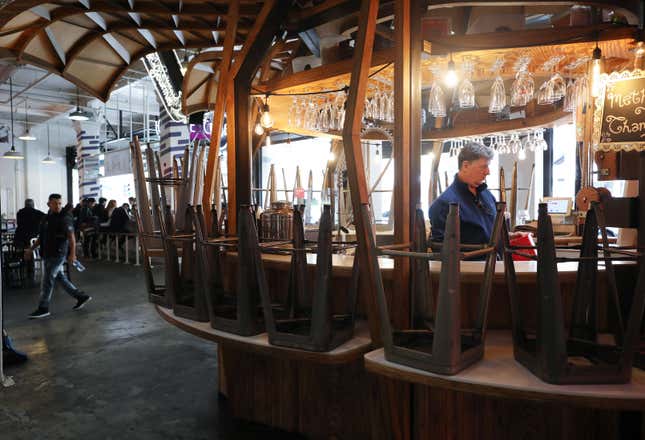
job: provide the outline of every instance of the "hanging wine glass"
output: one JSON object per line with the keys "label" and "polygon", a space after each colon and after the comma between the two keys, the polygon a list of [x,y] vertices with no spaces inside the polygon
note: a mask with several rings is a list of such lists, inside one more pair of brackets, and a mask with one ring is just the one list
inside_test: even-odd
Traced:
{"label": "hanging wine glass", "polygon": [[475,90],[473,85],[470,79],[474,68],[474,66],[471,60],[464,60],[463,67],[464,74],[463,79],[460,84],[457,91],[458,95],[459,107],[462,109],[470,109],[475,107]]}
{"label": "hanging wine glass", "polygon": [[567,84],[566,89],[566,93],[564,102],[563,107],[564,111],[569,112],[573,112],[576,110],[577,98],[576,94],[577,90],[574,80],[570,79]]}
{"label": "hanging wine glass", "polygon": [[447,113],[446,114],[446,110],[445,97],[444,92],[440,85],[439,80],[439,70],[438,66],[433,66],[432,70],[433,74],[433,82],[430,91],[429,101],[429,105],[428,110],[433,117],[445,117]]}
{"label": "hanging wine glass", "polygon": [[526,135],[523,145],[524,149],[532,152],[535,151],[535,145],[532,138],[531,133],[532,132],[527,132]]}
{"label": "hanging wine glass", "polygon": [[586,108],[588,104],[588,95],[589,85],[588,80],[586,75],[583,75],[576,80],[576,95],[577,105],[581,108]]}
{"label": "hanging wine glass", "polygon": [[538,129],[534,132],[534,136],[535,148],[538,150],[546,151],[548,149],[548,145],[543,136],[544,132],[544,129]]}
{"label": "hanging wine glass", "polygon": [[506,106],[506,93],[503,78],[498,74],[492,85],[491,90],[491,98],[488,113],[499,113],[503,111]]}
{"label": "hanging wine glass", "polygon": [[549,80],[550,85],[547,89],[548,91],[548,95],[547,99],[553,103],[554,103],[565,97],[567,89],[566,83],[560,72],[554,72]]}
{"label": "hanging wine glass", "polygon": [[520,149],[522,148],[522,145],[519,138],[519,134],[517,133],[512,133],[510,137],[510,139],[508,143],[508,147],[511,153],[513,154],[517,154]]}
{"label": "hanging wine glass", "polygon": [[549,99],[550,94],[547,89],[549,88],[549,82],[547,79],[540,87],[538,91],[537,97],[537,101],[538,105],[551,105],[552,103]]}
{"label": "hanging wine glass", "polygon": [[534,91],[534,80],[530,72],[524,70],[517,72],[516,78],[511,87],[511,106],[526,106],[531,99],[533,99]]}

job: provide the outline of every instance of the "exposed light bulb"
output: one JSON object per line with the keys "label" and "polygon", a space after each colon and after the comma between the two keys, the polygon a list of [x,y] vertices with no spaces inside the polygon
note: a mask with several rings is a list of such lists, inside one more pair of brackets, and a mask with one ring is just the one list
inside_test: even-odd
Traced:
{"label": "exposed light bulb", "polygon": [[429,152],[426,156],[432,161],[434,161],[435,157],[434,152],[430,151],[432,152]]}
{"label": "exposed light bulb", "polygon": [[592,63],[592,74],[591,95],[595,98],[599,96],[600,92],[600,84],[601,86],[600,76],[602,72],[602,54],[601,50],[598,46],[593,50]]}
{"label": "exposed light bulb", "polygon": [[458,83],[458,77],[455,68],[455,64],[453,60],[451,59],[448,64],[448,69],[444,78],[444,82],[448,88],[455,88]]}
{"label": "exposed light bulb", "polygon": [[335,159],[335,154],[332,152],[330,152],[328,156],[328,161],[333,162]]}
{"label": "exposed light bulb", "polygon": [[260,123],[264,129],[272,127],[274,122],[269,110],[269,105],[264,103],[262,115],[260,119]]}
{"label": "exposed light bulb", "polygon": [[264,129],[260,123],[261,122],[257,122],[255,125],[254,130],[255,134],[259,136],[263,134],[264,134]]}
{"label": "exposed light bulb", "polygon": [[267,134],[266,139],[266,141],[265,146],[267,147],[271,146],[271,139],[269,134]]}

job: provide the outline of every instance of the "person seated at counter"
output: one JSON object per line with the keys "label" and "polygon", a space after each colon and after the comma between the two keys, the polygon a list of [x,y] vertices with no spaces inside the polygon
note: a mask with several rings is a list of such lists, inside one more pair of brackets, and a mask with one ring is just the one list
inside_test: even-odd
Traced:
{"label": "person seated at counter", "polygon": [[[452,184],[434,201],[429,210],[429,214],[431,226],[431,240],[441,242],[443,241],[449,207],[451,203],[459,204],[460,224],[460,242],[466,244],[486,244],[490,239],[496,214],[496,200],[492,193],[487,189],[486,178],[490,173],[489,166],[494,154],[493,150],[479,143],[469,142],[461,150],[458,156],[458,171]],[[522,233],[510,234],[514,236]]]}

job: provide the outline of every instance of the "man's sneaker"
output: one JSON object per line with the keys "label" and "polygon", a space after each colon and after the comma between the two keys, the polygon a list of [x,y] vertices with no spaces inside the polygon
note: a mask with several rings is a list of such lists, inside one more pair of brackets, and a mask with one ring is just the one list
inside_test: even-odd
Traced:
{"label": "man's sneaker", "polygon": [[85,304],[91,300],[92,298],[91,296],[83,294],[77,301],[77,303],[73,308],[73,310],[79,310],[83,308]]}
{"label": "man's sneaker", "polygon": [[50,312],[49,312],[48,308],[40,307],[38,307],[38,309],[30,314],[28,316],[29,319],[38,319],[50,316]]}

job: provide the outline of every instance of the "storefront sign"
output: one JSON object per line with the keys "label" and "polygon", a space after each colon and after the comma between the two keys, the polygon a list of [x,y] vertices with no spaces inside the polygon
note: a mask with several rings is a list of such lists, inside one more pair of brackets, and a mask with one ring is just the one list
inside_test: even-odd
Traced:
{"label": "storefront sign", "polygon": [[132,166],[130,158],[130,148],[126,148],[121,150],[106,152],[104,160],[104,173],[105,177],[132,173]]}
{"label": "storefront sign", "polygon": [[596,149],[605,150],[638,150],[645,149],[645,73],[639,70],[631,72],[627,71],[603,76],[604,91],[596,101],[596,108],[594,116],[594,138],[596,142]]}

